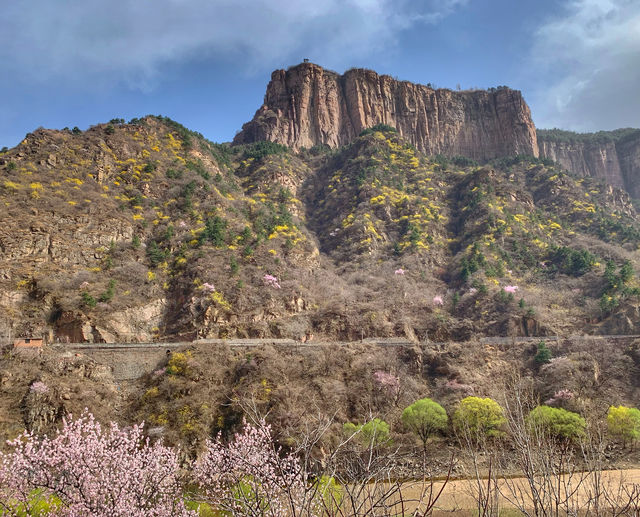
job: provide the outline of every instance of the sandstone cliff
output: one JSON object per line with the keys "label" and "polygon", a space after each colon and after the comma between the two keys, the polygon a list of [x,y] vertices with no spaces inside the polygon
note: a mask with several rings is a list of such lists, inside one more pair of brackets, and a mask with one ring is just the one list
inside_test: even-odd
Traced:
{"label": "sandstone cliff", "polygon": [[286,70],[274,70],[266,92],[264,104],[236,137],[234,143],[239,144],[268,140],[284,144],[294,149],[324,145],[334,148],[350,143],[363,129],[379,124],[386,124],[395,127],[401,135],[419,150],[429,155],[442,154],[450,156],[460,155],[479,160],[485,160],[503,156],[522,154],[537,156],[538,150],[535,130],[528,107],[519,91],[503,88],[491,91],[454,91],[401,81],[363,69],[351,69],[342,76],[311,63],[304,63]]}
{"label": "sandstone cliff", "polygon": [[538,130],[538,136],[539,154],[541,158],[551,159],[573,173],[581,176],[598,178],[604,180],[607,184],[625,189],[633,198],[640,198],[640,185],[638,181],[640,174],[640,130],[618,130],[610,132],[602,132],[590,134],[579,134],[556,130]]}

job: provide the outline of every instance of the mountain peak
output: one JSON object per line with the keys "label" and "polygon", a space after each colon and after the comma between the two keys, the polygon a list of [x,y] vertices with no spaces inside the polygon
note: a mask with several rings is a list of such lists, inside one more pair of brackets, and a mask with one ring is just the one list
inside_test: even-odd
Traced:
{"label": "mountain peak", "polygon": [[263,104],[234,140],[235,144],[269,140],[297,149],[323,145],[336,148],[351,142],[362,130],[382,123],[397,129],[400,135],[422,152],[431,155],[464,156],[478,160],[486,160],[502,156],[522,154],[538,156],[536,133],[529,109],[520,92],[504,87],[488,90],[455,91],[398,80],[368,69],[354,68],[341,75],[310,62],[304,62],[285,70],[277,70],[272,73]]}

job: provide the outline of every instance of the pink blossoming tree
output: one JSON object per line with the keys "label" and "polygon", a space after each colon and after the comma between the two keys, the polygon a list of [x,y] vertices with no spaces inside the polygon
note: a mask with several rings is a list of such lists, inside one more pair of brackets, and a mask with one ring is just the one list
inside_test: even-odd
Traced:
{"label": "pink blossoming tree", "polygon": [[271,428],[262,421],[256,427],[245,422],[244,431],[236,434],[230,443],[225,444],[220,437],[213,441],[207,441],[206,451],[196,464],[194,470],[194,476],[207,502],[221,511],[237,517],[262,516],[266,517],[297,516],[303,517],[319,515],[321,502],[318,498],[318,490],[307,477],[307,473],[296,456],[292,454],[281,454],[280,449],[275,446],[271,434]]}
{"label": "pink blossoming tree", "polygon": [[26,432],[8,444],[14,449],[6,454],[0,453],[0,510],[10,515],[31,515],[35,505],[44,499],[55,502],[46,515],[56,517],[196,517],[197,513],[185,509],[178,477],[177,452],[159,443],[151,444],[142,435],[143,425],[121,430],[114,422],[106,430],[86,411],[79,419],[67,418],[55,436],[38,438]]}

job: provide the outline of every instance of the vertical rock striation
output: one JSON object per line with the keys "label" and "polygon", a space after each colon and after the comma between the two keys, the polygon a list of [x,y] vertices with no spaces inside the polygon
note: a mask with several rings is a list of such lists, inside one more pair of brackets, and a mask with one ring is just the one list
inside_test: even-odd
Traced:
{"label": "vertical rock striation", "polygon": [[362,69],[351,69],[342,76],[311,63],[304,63],[286,70],[277,70],[273,72],[262,106],[234,139],[235,145],[263,140],[275,141],[295,149],[320,145],[339,147],[352,141],[363,129],[379,124],[387,124],[396,128],[400,134],[422,152],[429,154],[460,155],[479,160],[485,160],[508,155],[524,154],[538,156],[536,133],[529,109],[519,91],[503,88],[490,91],[453,91],[396,80],[389,76]]}
{"label": "vertical rock striation", "polygon": [[551,131],[540,130],[538,134],[539,156],[555,161],[572,173],[582,176],[599,178],[610,185],[624,189],[634,198],[640,199],[640,130],[631,130],[627,129],[591,134],[577,134],[555,130]]}

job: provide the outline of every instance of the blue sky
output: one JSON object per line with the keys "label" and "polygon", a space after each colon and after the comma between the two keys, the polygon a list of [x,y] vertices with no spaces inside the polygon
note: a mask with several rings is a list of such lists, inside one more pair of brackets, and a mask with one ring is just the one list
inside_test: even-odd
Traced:
{"label": "blue sky", "polygon": [[580,131],[640,126],[640,0],[537,0],[533,2],[506,0],[316,0],[307,3],[288,0],[31,0],[4,4],[0,27],[0,146],[14,146],[35,127],[85,127],[117,117],[128,119],[154,113],[168,116],[216,141],[229,141],[260,105],[272,70],[296,64],[304,58],[341,73],[350,67],[365,67],[406,80],[452,88],[507,86],[522,90],[538,127],[558,127]]}

